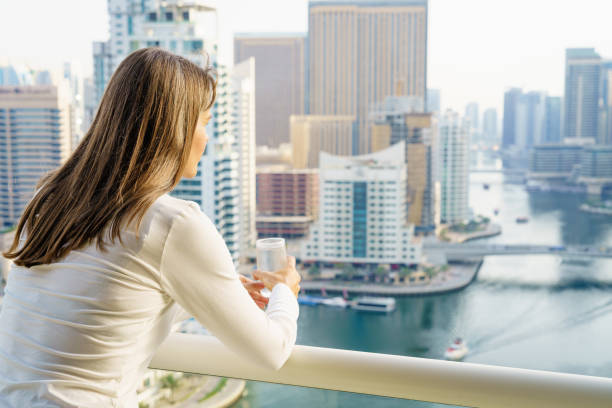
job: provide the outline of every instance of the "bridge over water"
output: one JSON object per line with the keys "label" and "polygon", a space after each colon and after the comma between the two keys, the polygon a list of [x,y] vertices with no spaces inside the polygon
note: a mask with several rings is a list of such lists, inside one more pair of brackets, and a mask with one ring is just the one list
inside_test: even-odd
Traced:
{"label": "bridge over water", "polygon": [[448,260],[460,260],[485,256],[490,255],[536,255],[541,254],[556,255],[564,257],[587,258],[612,258],[612,247],[600,246],[602,247],[586,246],[582,245],[578,246],[558,246],[542,245],[520,244],[464,244],[442,243],[424,243],[423,249],[426,254],[444,254]]}

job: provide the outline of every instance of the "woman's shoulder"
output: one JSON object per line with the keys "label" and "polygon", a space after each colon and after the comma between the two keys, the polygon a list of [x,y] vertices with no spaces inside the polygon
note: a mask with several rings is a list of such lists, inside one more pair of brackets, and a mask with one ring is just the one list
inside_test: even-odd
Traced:
{"label": "woman's shoulder", "polygon": [[180,199],[169,194],[165,194],[156,200],[151,209],[153,216],[159,219],[170,228],[174,224],[180,222],[192,223],[198,220],[206,222],[210,222],[209,218],[202,212],[199,205],[192,201]]}

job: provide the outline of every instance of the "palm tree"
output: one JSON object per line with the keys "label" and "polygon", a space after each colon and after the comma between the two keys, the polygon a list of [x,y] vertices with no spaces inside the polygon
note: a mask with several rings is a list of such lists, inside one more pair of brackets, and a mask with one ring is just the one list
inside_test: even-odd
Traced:
{"label": "palm tree", "polygon": [[342,268],[342,275],[345,279],[349,280],[352,280],[355,274],[355,269],[352,264],[345,264]]}
{"label": "palm tree", "polygon": [[410,273],[410,271],[408,267],[402,267],[399,272],[400,277],[404,279],[404,281],[405,283],[408,276]]}
{"label": "palm tree", "polygon": [[423,270],[430,280],[434,275],[435,275],[436,271],[435,267],[427,267],[423,268]]}
{"label": "palm tree", "polygon": [[179,381],[175,378],[173,374],[169,374],[161,378],[162,388],[169,388],[171,393],[171,402],[175,401],[174,400],[174,390],[178,387],[179,383]]}

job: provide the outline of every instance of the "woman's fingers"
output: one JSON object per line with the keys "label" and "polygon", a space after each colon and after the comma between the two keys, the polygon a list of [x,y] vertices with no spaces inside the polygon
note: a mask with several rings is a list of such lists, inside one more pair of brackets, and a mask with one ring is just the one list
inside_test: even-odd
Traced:
{"label": "woman's fingers", "polygon": [[249,283],[245,283],[244,285],[247,290],[251,290],[256,291],[262,290],[265,286],[266,285],[262,282],[253,282]]}
{"label": "woman's fingers", "polygon": [[288,267],[290,267],[292,268],[296,266],[296,258],[293,256],[288,256],[287,259]]}

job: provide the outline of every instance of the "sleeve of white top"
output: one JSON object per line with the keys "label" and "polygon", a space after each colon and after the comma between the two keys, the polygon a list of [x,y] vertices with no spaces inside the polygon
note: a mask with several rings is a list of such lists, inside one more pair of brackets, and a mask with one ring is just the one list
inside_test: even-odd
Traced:
{"label": "sleeve of white top", "polygon": [[290,355],[296,340],[299,308],[295,295],[286,284],[278,284],[274,286],[265,312],[258,307],[240,281],[227,246],[214,225],[195,203],[190,203],[189,207],[174,219],[164,247],[160,271],[161,287],[181,306],[230,349],[248,359],[274,369],[280,369]]}

